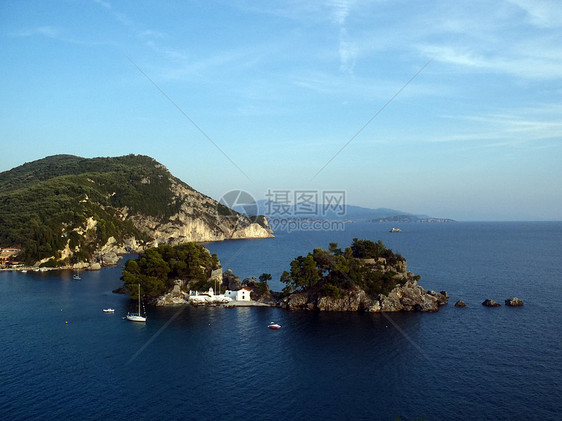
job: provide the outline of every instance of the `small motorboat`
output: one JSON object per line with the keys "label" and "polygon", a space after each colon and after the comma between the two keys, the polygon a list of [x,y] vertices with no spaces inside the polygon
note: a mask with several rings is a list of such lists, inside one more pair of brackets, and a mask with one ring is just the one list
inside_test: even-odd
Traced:
{"label": "small motorboat", "polygon": [[274,322],[271,322],[268,326],[268,328],[273,329],[280,329],[281,327],[280,325]]}
{"label": "small motorboat", "polygon": [[116,311],[112,308],[106,308],[108,309],[103,309],[103,312],[108,313],[113,313]]}

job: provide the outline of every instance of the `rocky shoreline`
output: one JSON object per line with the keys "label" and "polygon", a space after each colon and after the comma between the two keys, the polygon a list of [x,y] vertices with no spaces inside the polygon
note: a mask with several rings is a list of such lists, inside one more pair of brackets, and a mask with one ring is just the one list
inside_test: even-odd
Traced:
{"label": "rocky shoreline", "polygon": [[[296,292],[284,297],[280,292],[271,291],[268,289],[259,293],[249,301],[238,301],[234,300],[221,302],[219,298],[206,301],[190,299],[190,295],[182,291],[180,284],[176,285],[173,290],[153,300],[149,304],[157,306],[168,306],[187,305],[231,308],[240,307],[277,307],[292,311],[350,312],[384,313],[399,312],[438,312],[440,307],[448,304],[449,294],[445,291],[425,290],[414,278],[396,287],[386,295],[380,294],[372,300],[363,290],[357,288],[347,291],[344,295],[337,297],[323,296],[310,291],[306,292]],[[250,285],[254,287],[258,284],[255,278],[247,278],[242,281],[229,270],[224,273],[228,285],[234,288]],[[518,307],[524,305],[523,301],[516,297],[505,299],[505,306]],[[502,305],[493,300],[487,299],[481,305],[489,307],[498,307]],[[463,308],[468,305],[462,300],[458,300],[454,306],[458,308]]]}
{"label": "rocky shoreline", "polygon": [[321,296],[311,293],[294,293],[278,302],[278,306],[290,310],[333,311],[360,311],[372,313],[385,312],[436,312],[442,306],[448,303],[449,296],[446,291],[437,292],[425,289],[417,283],[417,280],[410,280],[405,283],[396,287],[387,295],[380,294],[372,300],[363,290],[357,288],[347,291],[341,296],[337,297]]}
{"label": "rocky shoreline", "polygon": [[45,266],[41,266],[41,261],[31,266],[20,266],[4,268],[2,270],[10,271],[29,272],[41,272],[65,270],[77,270],[98,271],[105,267],[110,267],[115,266],[123,259],[123,255],[128,254],[127,252],[121,253],[109,252],[89,262],[81,262],[70,265],[65,265],[53,267]]}
{"label": "rocky shoreline", "polygon": [[[278,307],[289,310],[348,312],[362,311],[371,313],[386,312],[437,312],[441,306],[448,304],[449,294],[445,291],[437,292],[425,289],[417,283],[417,280],[410,280],[404,284],[396,287],[387,295],[380,294],[372,300],[362,289],[347,290],[344,295],[339,297],[331,297],[318,295],[310,292],[295,292],[283,298],[281,293],[272,291],[268,289],[258,294],[251,301],[221,300],[220,295],[215,295],[211,292],[204,295],[206,299],[194,299],[203,295],[192,295],[182,289],[182,283],[178,282],[170,292],[151,300],[148,304],[156,306],[173,306],[190,304],[196,306],[222,306],[227,308],[259,306]],[[230,271],[226,271],[225,279],[232,288],[250,285],[255,287],[257,283],[254,277],[241,281]]]}
{"label": "rocky shoreline", "polygon": [[[340,308],[334,309],[333,305],[326,305],[330,300],[321,299],[316,305],[309,303],[299,298],[279,300],[271,299],[265,302],[252,300],[248,301],[232,301],[223,303],[209,302],[201,302],[195,303],[180,297],[173,297],[168,294],[159,298],[154,304],[156,306],[173,306],[190,304],[196,307],[202,306],[213,307],[219,306],[225,308],[248,307],[277,307],[292,311],[334,311],[338,312],[357,311],[362,311],[371,313],[404,312],[437,312],[441,306],[448,304],[448,295],[445,290],[438,293],[434,291],[429,290],[419,295],[424,298],[417,303],[411,306],[410,297],[406,296],[405,301],[395,300],[398,293],[394,294],[389,294],[390,298],[386,296],[381,299],[374,299],[372,305],[361,308],[355,304],[362,301],[352,297],[342,298],[340,303],[344,303]],[[506,299],[506,306],[511,307],[519,307],[524,305],[522,300],[518,299],[521,304],[507,304],[512,299]],[[464,301],[460,300],[455,303],[454,307],[459,308],[468,307]],[[489,307],[499,307],[502,305],[497,303]],[[435,301],[427,297],[434,297],[438,301]],[[488,305],[482,303],[483,307]],[[418,286],[422,291],[422,286]]]}
{"label": "rocky shoreline", "polygon": [[[173,290],[148,303],[157,306],[190,305],[232,308],[239,307],[277,307],[292,311],[349,312],[383,313],[400,312],[437,312],[443,306],[448,304],[449,294],[445,291],[438,292],[424,289],[412,275],[408,276],[408,280],[392,289],[387,295],[381,294],[372,299],[361,288],[354,288],[343,292],[338,296],[327,296],[320,291],[314,289],[303,292],[294,292],[288,295],[265,288],[254,277],[241,280],[228,269],[220,279],[225,287],[236,290],[248,285],[253,288],[251,301],[235,301],[221,302],[216,300],[200,301],[192,300],[187,292],[183,291],[179,284],[175,286]],[[507,306],[522,306],[524,302],[515,297],[504,300]],[[459,308],[466,307],[466,303],[460,300],[455,303],[455,307]],[[499,306],[494,300],[486,300],[483,305],[489,301]]]}

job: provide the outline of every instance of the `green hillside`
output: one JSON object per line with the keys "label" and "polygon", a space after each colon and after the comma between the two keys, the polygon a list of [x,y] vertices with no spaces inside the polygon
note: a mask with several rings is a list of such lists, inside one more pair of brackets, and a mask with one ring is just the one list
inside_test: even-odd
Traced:
{"label": "green hillside", "polygon": [[[68,155],[56,155],[26,164],[0,174],[0,246],[20,246],[24,249],[18,258],[29,264],[51,256],[60,257],[60,251],[68,242],[71,249],[79,246],[79,251],[67,262],[57,262],[61,265],[89,259],[98,247],[106,243],[111,235],[119,241],[128,236],[146,240],[147,236],[122,217],[121,212],[124,208],[130,214],[139,213],[164,220],[177,212],[181,205],[170,189],[172,177],[164,167],[150,157],[134,155],[112,158],[99,158],[89,159]],[[80,234],[81,229],[91,216],[97,223],[94,237]],[[173,179],[188,188],[181,180]]]}

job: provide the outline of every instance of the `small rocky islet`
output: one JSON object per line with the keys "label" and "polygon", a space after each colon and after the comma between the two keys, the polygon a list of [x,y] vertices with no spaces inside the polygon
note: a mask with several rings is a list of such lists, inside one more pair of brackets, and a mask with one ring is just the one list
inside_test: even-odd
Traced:
{"label": "small rocky islet", "polygon": [[[520,299],[516,297],[512,297],[505,300],[505,305],[511,307],[519,307],[524,305],[524,302]],[[483,306],[490,307],[499,307],[502,305],[492,299],[486,299],[482,304]]]}

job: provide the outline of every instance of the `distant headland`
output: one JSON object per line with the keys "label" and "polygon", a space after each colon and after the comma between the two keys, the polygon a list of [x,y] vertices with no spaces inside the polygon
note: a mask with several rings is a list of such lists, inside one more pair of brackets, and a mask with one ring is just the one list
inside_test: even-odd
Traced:
{"label": "distant headland", "polygon": [[0,174],[0,211],[2,226],[0,233],[0,247],[20,250],[11,260],[11,265],[50,269],[62,268],[95,269],[116,263],[121,253],[136,252],[162,244],[176,244],[194,241],[220,241],[228,239],[265,238],[274,236],[266,218],[258,216],[250,218],[229,208],[192,188],[174,176],[160,163],[148,156],[130,155],[112,158],[96,158],[90,159],[69,155],[56,155],[25,164]]}
{"label": "distant headland", "polygon": [[414,215],[397,215],[393,216],[369,220],[370,222],[381,223],[385,223],[389,222],[396,223],[451,223],[456,222],[455,220],[446,218],[424,217],[421,217]]}

